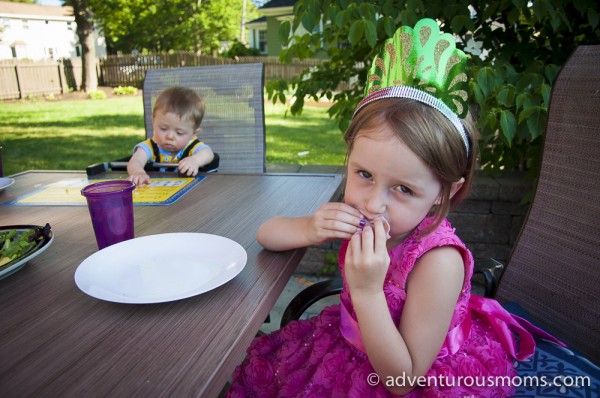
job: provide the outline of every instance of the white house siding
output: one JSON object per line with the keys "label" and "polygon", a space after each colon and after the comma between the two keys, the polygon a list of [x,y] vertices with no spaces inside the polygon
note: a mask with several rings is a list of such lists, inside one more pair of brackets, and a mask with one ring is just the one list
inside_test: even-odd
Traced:
{"label": "white house siding", "polygon": [[[0,25],[3,29],[0,33],[0,59],[56,60],[63,58],[72,58],[82,56],[76,33],[76,24],[70,7],[43,6],[35,4],[0,2]],[[97,37],[96,42],[96,57],[106,57],[106,47],[103,37]]]}

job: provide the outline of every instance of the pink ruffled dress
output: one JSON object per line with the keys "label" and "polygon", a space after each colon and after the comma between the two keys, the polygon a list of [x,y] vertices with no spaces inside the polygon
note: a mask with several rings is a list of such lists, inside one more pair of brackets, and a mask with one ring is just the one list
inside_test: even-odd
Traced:
{"label": "pink ruffled dress", "polygon": [[[454,312],[448,334],[441,350],[424,380],[412,380],[419,385],[407,397],[502,397],[511,395],[513,387],[495,376],[515,377],[514,360],[526,358],[533,354],[535,346],[531,333],[549,336],[520,318],[508,313],[496,301],[470,295],[473,266],[472,255],[455,233],[449,222],[445,219],[436,230],[420,239],[420,232],[434,221],[427,217],[405,241],[390,251],[391,262],[384,284],[384,290],[389,308],[395,323],[399,323],[406,297],[405,287],[407,278],[417,259],[433,247],[454,246],[461,253],[465,266],[465,281]],[[227,397],[357,397],[393,397],[383,384],[385,380],[375,383],[374,370],[365,353],[348,290],[344,281],[344,289],[340,296],[341,304],[327,307],[317,316],[307,320],[293,321],[283,328],[270,334],[256,338],[247,351],[247,356],[234,373]],[[339,256],[342,276],[347,242],[343,242]],[[513,334],[519,335],[519,345]]]}

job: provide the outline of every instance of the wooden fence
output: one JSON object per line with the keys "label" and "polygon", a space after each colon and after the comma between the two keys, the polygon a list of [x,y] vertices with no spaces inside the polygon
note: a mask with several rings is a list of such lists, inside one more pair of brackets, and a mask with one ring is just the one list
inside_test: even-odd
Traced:
{"label": "wooden fence", "polygon": [[[199,55],[185,52],[165,53],[143,55],[119,55],[98,59],[96,67],[99,85],[111,87],[124,86],[133,86],[141,89],[147,69],[230,64],[237,63],[263,63],[265,67],[265,80],[289,79],[300,74],[304,70],[318,65],[323,61],[317,59],[297,61],[292,64],[284,64],[280,62],[278,57],[271,57],[261,56],[232,59]],[[78,90],[81,84],[81,59],[54,62],[0,61],[0,99],[13,99],[64,93],[70,90]]]}
{"label": "wooden fence", "polygon": [[0,61],[0,99],[11,99],[32,97],[65,93],[71,88],[79,87],[81,83],[81,62],[77,59],[74,63],[69,60],[59,62],[55,61],[34,62],[30,61],[14,61]]}
{"label": "wooden fence", "polygon": [[292,64],[282,64],[277,57],[258,56],[250,57],[241,57],[234,59],[215,57],[184,52],[164,53],[145,55],[131,55],[109,56],[99,60],[99,68],[100,72],[99,79],[103,85],[112,87],[121,86],[133,86],[141,88],[147,69],[198,66],[219,65],[241,63],[263,63],[265,67],[265,77],[267,81],[279,79],[284,79],[288,80],[292,77],[298,75],[305,69],[319,65],[322,61],[317,59],[296,61]]}

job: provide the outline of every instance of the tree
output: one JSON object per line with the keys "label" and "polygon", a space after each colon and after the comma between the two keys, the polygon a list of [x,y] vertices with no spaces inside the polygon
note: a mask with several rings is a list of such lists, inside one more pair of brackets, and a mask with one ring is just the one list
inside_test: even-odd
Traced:
{"label": "tree", "polygon": [[[153,52],[175,50],[190,51],[215,54],[220,48],[221,41],[233,40],[239,36],[243,2],[238,0],[113,0],[96,1],[93,8],[97,19],[102,28],[107,41],[107,48],[110,53],[122,52],[129,53],[135,50],[142,52]],[[247,13],[252,12],[254,5],[247,4]]]}
{"label": "tree", "polygon": [[[599,7],[597,0],[514,0],[460,0],[456,2],[409,0],[398,2],[390,0],[357,1],[341,0],[300,0],[294,6],[294,21],[281,23],[280,39],[290,47],[281,53],[281,60],[289,61],[293,58],[325,57],[323,64],[289,81],[270,82],[267,86],[269,97],[275,100],[284,100],[290,89],[297,98],[291,108],[292,115],[301,113],[305,98],[328,98],[335,101],[328,113],[337,120],[341,129],[345,131],[357,103],[363,97],[364,83],[370,63],[385,39],[393,35],[397,27],[404,25],[413,26],[421,18],[428,17],[438,20],[442,25],[442,29],[456,34],[459,40],[457,46],[469,54],[470,100],[478,109],[478,125],[481,135],[481,165],[484,171],[495,173],[517,170],[530,170],[532,176],[537,176],[540,160],[541,141],[546,122],[548,103],[552,84],[560,68],[578,44],[600,44]],[[322,32],[289,36],[301,23],[309,33],[320,23],[324,26]],[[338,87],[345,82],[354,82],[349,88],[339,91]]]}
{"label": "tree", "polygon": [[72,7],[75,20],[77,26],[76,31],[82,50],[82,89],[87,93],[96,91],[98,87],[98,83],[95,65],[96,64],[95,47],[94,22],[93,15],[90,4],[88,0],[65,0],[64,4]]}

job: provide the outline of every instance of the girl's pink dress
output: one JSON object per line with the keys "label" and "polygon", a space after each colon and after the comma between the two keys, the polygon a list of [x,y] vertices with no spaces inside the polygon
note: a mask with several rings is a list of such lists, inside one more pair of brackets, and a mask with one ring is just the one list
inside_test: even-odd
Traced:
{"label": "girl's pink dress", "polygon": [[[408,397],[502,397],[511,395],[513,389],[507,379],[516,375],[514,360],[526,358],[532,354],[535,346],[530,331],[535,333],[539,331],[519,318],[508,313],[495,301],[470,295],[473,266],[472,255],[455,233],[449,222],[444,220],[436,230],[420,239],[418,233],[433,222],[427,217],[405,241],[390,251],[391,262],[384,284],[384,290],[393,319],[398,324],[406,297],[406,280],[417,259],[432,248],[443,246],[455,246],[462,255],[465,266],[465,281],[456,306],[446,340],[425,379],[412,380],[417,386]],[[319,315],[308,320],[294,321],[278,331],[256,338],[252,343],[242,364],[235,370],[228,397],[391,397],[383,382],[375,383],[374,371],[364,351],[350,297],[344,280],[344,289],[340,296],[341,304],[325,308]],[[347,242],[343,242],[339,256],[342,276]],[[519,335],[519,345],[510,329]]]}

